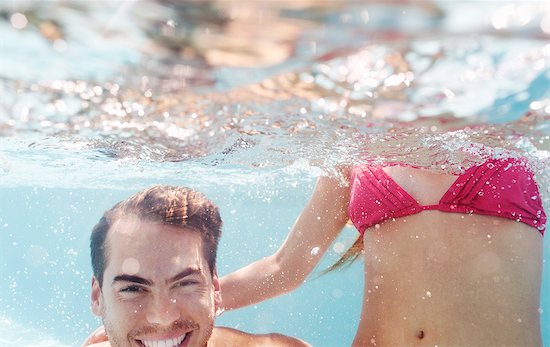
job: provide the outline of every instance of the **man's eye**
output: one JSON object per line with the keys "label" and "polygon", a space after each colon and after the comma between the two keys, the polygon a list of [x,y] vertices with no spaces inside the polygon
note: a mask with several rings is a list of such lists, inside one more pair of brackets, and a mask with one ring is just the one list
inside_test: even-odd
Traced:
{"label": "man's eye", "polygon": [[132,293],[136,293],[145,291],[143,287],[135,285],[129,285],[131,286],[124,287],[119,291],[121,292]]}
{"label": "man's eye", "polygon": [[185,287],[195,285],[200,283],[199,281],[195,280],[186,280],[184,281],[179,282],[174,286],[179,287]]}

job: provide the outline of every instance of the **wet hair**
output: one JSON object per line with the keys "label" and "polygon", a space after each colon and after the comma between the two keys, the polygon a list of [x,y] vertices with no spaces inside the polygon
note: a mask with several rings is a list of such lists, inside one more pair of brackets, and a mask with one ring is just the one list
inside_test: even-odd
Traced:
{"label": "wet hair", "polygon": [[124,215],[132,214],[144,220],[161,223],[199,232],[203,241],[203,252],[208,263],[212,275],[215,268],[218,244],[221,233],[222,221],[217,207],[201,193],[184,187],[168,186],[154,186],[137,193],[125,200],[118,203],[104,214],[97,224],[93,228],[90,239],[90,244],[92,267],[94,276],[102,287],[103,277],[108,259],[108,249],[106,245],[107,233],[116,220]]}
{"label": "wet hair", "polygon": [[354,243],[335,263],[326,269],[321,272],[321,276],[322,275],[326,274],[335,270],[340,270],[349,266],[360,256],[362,255],[363,251],[363,239],[360,235]]}

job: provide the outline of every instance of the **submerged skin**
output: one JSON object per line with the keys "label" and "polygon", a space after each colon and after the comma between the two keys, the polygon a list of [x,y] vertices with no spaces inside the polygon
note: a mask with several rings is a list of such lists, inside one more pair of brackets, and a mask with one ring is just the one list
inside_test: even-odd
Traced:
{"label": "submerged skin", "polygon": [[[310,345],[298,339],[283,335],[274,333],[266,334],[251,334],[231,328],[223,327],[214,327],[212,334],[208,342],[208,347],[231,347],[248,346],[252,347],[256,346],[275,347],[310,347]],[[107,336],[103,327],[100,327],[89,336],[82,346],[85,347],[110,347],[111,345],[108,340]]]}
{"label": "submerged skin", "polygon": [[[542,263],[542,236],[539,231],[525,224],[499,217],[441,212],[432,210],[384,222],[366,230],[364,237],[364,255],[365,281],[362,311],[353,346],[433,345],[476,346],[502,345],[513,346],[541,346],[539,303]],[[224,309],[232,309],[252,304],[290,291],[302,283],[347,222],[350,188],[341,186],[336,179],[321,177],[309,202],[298,218],[284,243],[276,253],[220,279],[221,289],[224,293]],[[393,179],[423,205],[436,204],[457,176],[404,167],[389,167],[384,169]],[[320,252],[309,252],[313,247],[319,247]]]}

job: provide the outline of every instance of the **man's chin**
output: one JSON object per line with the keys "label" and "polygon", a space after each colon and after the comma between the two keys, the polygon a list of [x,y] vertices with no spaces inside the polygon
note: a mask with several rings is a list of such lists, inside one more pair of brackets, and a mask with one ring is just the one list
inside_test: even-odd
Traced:
{"label": "man's chin", "polygon": [[213,324],[206,325],[206,330],[201,329],[198,325],[186,324],[181,324],[165,331],[155,331],[152,329],[141,328],[133,331],[123,338],[115,334],[111,334],[112,331],[106,323],[109,323],[104,321],[105,330],[109,338],[111,347],[206,347],[211,336],[213,328]]}

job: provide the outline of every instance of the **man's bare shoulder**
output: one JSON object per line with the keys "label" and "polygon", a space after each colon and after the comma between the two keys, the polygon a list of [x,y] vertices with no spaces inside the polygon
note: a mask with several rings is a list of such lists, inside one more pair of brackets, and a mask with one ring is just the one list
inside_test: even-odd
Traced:
{"label": "man's bare shoulder", "polygon": [[309,344],[299,339],[276,333],[262,334],[252,334],[231,328],[225,327],[215,327],[214,329],[208,345],[210,347],[225,347],[244,346],[289,347],[311,347]]}
{"label": "man's bare shoulder", "polygon": [[[280,334],[275,333],[265,334],[251,334],[231,328],[225,327],[214,327],[208,346],[213,347],[257,346],[286,347],[312,347],[308,344],[301,340]],[[111,347],[103,326],[101,326],[92,333],[83,344],[83,347]]]}

